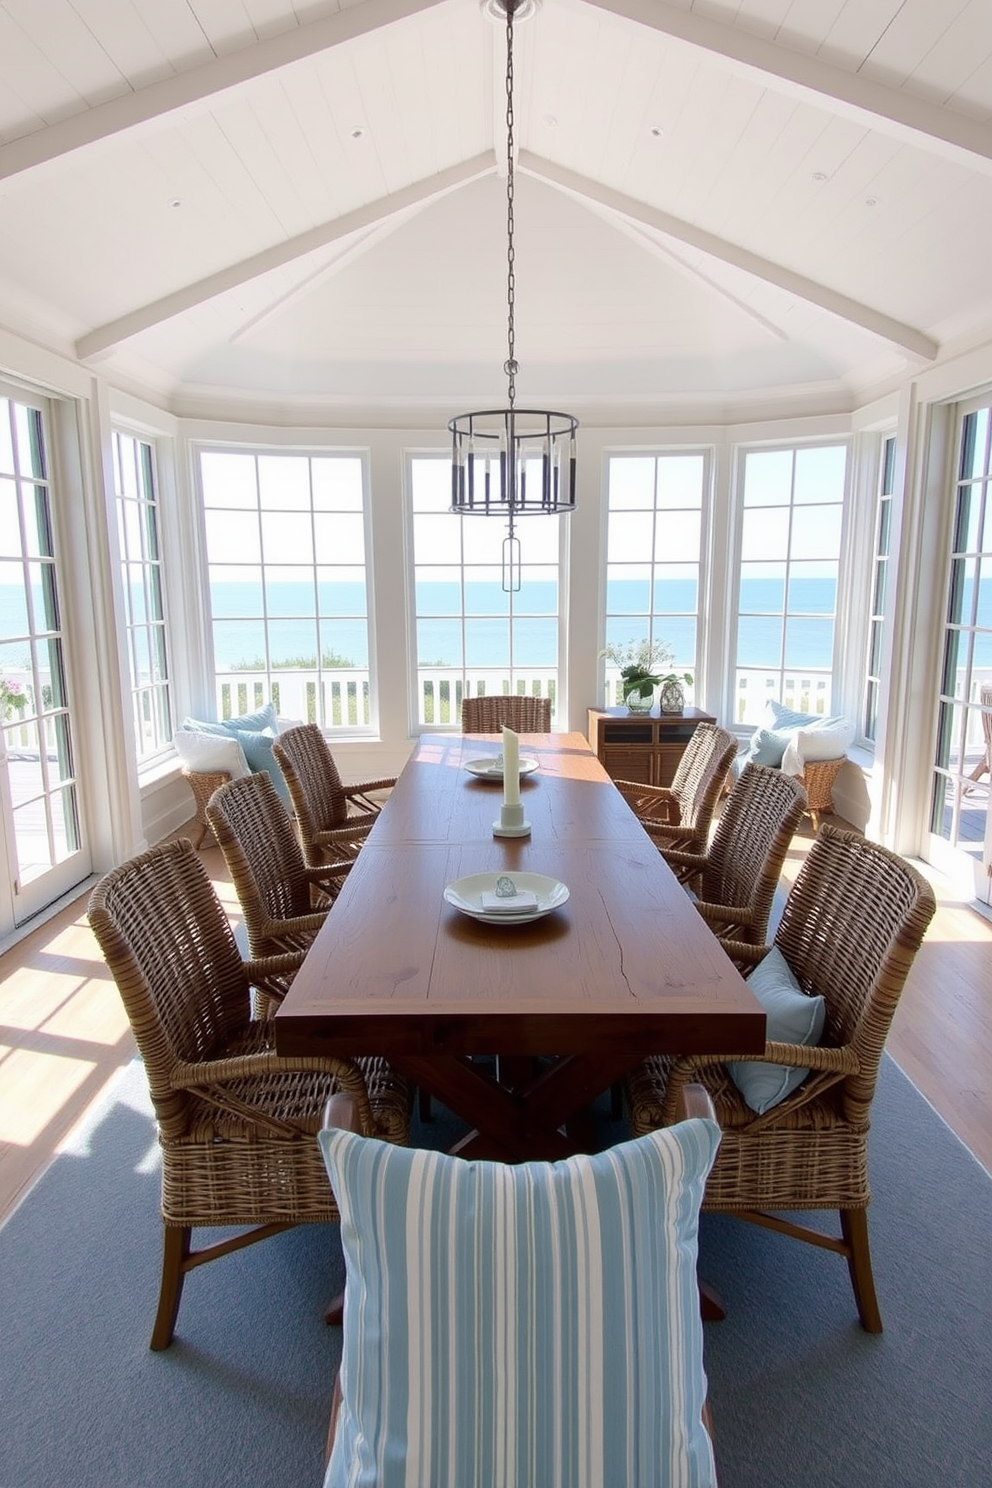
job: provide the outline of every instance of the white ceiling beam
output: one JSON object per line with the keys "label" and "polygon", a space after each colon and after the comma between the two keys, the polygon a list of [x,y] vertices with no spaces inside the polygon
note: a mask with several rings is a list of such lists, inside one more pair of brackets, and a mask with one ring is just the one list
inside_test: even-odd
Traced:
{"label": "white ceiling beam", "polygon": [[750,32],[660,0],[582,0],[587,4],[684,42],[807,98],[817,94],[831,109],[947,158],[992,171],[992,126],[834,64],[812,54],[796,52]]}
{"label": "white ceiling beam", "polygon": [[81,361],[103,356],[121,342],[251,280],[354,233],[378,225],[394,215],[425,206],[452,191],[495,172],[496,162],[493,152],[487,152],[438,173],[265,250],[92,330],[77,341],[74,349]]}
{"label": "white ceiling beam", "polygon": [[823,285],[806,278],[694,225],[529,152],[520,151],[520,170],[581,200],[609,209],[623,217],[689,245],[825,310],[925,360],[935,360],[939,344],[921,332]]}
{"label": "white ceiling beam", "polygon": [[202,64],[86,110],[0,146],[0,181],[180,110],[203,104],[224,92],[428,10],[444,0],[365,0],[347,9]]}

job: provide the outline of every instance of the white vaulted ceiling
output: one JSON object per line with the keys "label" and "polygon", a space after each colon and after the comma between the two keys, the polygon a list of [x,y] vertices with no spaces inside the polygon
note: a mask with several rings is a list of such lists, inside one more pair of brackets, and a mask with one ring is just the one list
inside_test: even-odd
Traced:
{"label": "white vaulted ceiling", "polygon": [[[436,423],[453,411],[506,396],[504,33],[472,0],[365,0],[353,5],[295,0],[0,0],[0,323],[79,359],[182,414]],[[988,337],[992,328],[992,4],[980,0],[543,0],[516,32],[516,233],[518,397],[597,418],[750,417],[777,411],[844,410],[890,388],[950,349]]]}

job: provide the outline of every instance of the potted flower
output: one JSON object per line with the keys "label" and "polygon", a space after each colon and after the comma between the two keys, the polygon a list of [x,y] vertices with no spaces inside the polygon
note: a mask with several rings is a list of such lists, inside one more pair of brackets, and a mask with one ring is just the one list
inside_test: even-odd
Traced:
{"label": "potted flower", "polygon": [[21,683],[6,678],[0,675],[0,719],[7,721],[11,719],[22,717],[28,701],[27,695]]}
{"label": "potted flower", "polygon": [[620,688],[623,701],[630,712],[649,713],[653,705],[654,689],[663,681],[662,672],[665,666],[670,666],[674,658],[669,646],[657,640],[630,641],[623,644],[610,643],[599,654],[620,670]]}

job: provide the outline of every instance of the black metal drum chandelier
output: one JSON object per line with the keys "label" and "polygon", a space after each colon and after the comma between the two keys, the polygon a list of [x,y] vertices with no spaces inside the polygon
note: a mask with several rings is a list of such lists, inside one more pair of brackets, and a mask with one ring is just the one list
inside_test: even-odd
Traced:
{"label": "black metal drum chandelier", "polygon": [[503,545],[503,590],[517,591],[521,587],[520,546],[514,524],[519,516],[566,514],[575,508],[576,443],[577,418],[561,412],[516,408],[515,309],[513,44],[513,19],[532,8],[526,0],[490,0],[488,11],[506,18],[507,231],[507,359],[503,365],[509,387],[506,408],[466,413],[452,419],[447,426],[452,435],[452,513],[504,517],[509,531]]}

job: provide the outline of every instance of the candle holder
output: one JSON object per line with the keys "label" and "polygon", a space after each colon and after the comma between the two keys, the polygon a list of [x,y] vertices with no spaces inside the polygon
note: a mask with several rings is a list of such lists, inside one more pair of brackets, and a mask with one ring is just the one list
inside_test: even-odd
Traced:
{"label": "candle holder", "polygon": [[493,823],[493,832],[495,836],[506,837],[521,837],[529,835],[531,831],[531,824],[525,820],[523,803],[508,805],[504,803],[501,808],[500,818]]}

